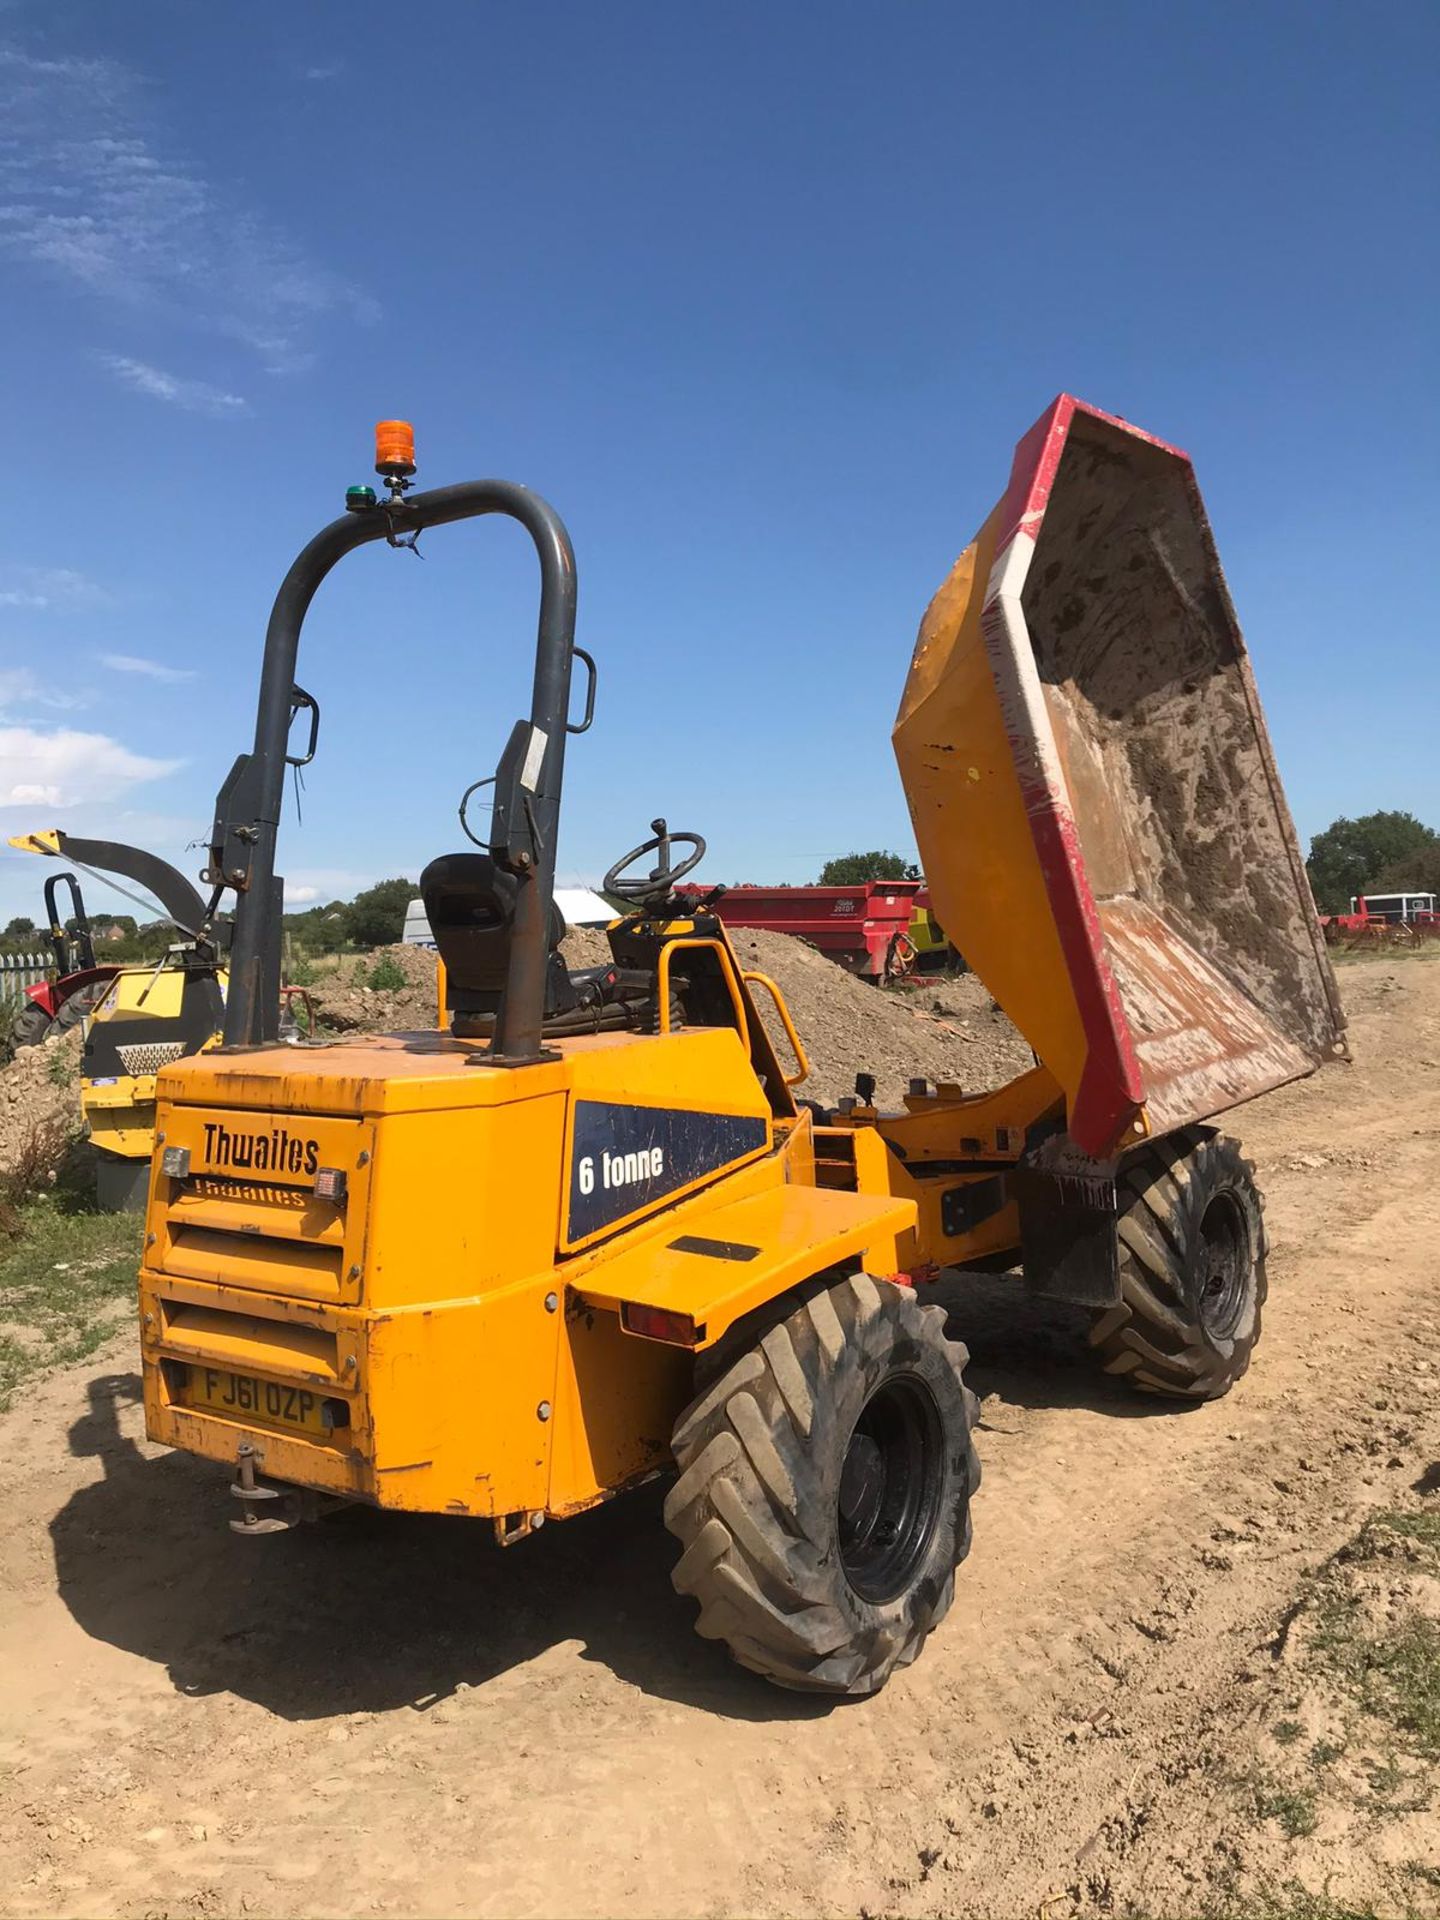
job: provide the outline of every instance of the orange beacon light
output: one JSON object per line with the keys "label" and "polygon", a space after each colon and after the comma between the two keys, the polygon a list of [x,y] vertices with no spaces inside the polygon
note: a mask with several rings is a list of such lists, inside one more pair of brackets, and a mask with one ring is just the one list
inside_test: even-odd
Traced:
{"label": "orange beacon light", "polygon": [[386,420],[377,423],[375,430],[376,472],[391,478],[409,478],[416,470],[413,426],[404,420]]}

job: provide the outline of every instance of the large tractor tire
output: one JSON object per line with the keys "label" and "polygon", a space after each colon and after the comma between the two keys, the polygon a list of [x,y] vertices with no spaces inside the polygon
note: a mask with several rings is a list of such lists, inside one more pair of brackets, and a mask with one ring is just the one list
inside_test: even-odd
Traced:
{"label": "large tractor tire", "polygon": [[8,1060],[24,1048],[42,1043],[52,1029],[52,1016],[40,1003],[28,999],[12,1016],[5,1039],[3,1058]]}
{"label": "large tractor tire", "polygon": [[67,1032],[83,1022],[99,1005],[109,990],[110,981],[101,981],[80,989],[72,994],[63,1001],[55,1017],[55,1027],[57,1032]]}
{"label": "large tractor tire", "polygon": [[680,1474],[665,1504],[665,1521],[684,1549],[672,1576],[676,1590],[698,1601],[700,1635],[725,1641],[737,1662],[786,1688],[852,1696],[872,1694],[913,1658],[952,1604],[955,1568],[970,1549],[970,1502],[981,1477],[971,1438],[978,1404],[963,1383],[964,1347],[947,1339],[943,1310],[919,1305],[912,1290],[856,1274],[814,1295],[748,1346],[682,1415],[671,1441]]}
{"label": "large tractor tire", "polygon": [[1266,1287],[1263,1201],[1236,1141],[1196,1126],[1141,1151],[1121,1171],[1118,1231],[1121,1303],[1101,1313],[1090,1331],[1090,1344],[1105,1370],[1142,1392],[1192,1400],[1214,1399],[1225,1393],[1246,1370],[1259,1335]]}

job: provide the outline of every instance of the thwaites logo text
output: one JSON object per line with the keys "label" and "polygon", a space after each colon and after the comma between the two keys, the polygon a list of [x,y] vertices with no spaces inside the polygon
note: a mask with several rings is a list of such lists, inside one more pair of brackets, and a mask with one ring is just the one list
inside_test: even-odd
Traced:
{"label": "thwaites logo text", "polygon": [[576,1102],[567,1233],[572,1243],[663,1200],[670,1194],[764,1149],[768,1142],[768,1127],[764,1118],[634,1106],[583,1100]]}
{"label": "thwaites logo text", "polygon": [[279,1126],[256,1132],[233,1129],[221,1123],[205,1122],[204,1157],[209,1168],[314,1175],[319,1167],[319,1140],[290,1132],[290,1128]]}

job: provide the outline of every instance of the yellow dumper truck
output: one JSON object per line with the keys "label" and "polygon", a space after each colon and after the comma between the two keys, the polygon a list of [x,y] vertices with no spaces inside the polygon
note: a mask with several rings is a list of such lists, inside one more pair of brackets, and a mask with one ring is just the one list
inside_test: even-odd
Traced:
{"label": "yellow dumper truck", "polygon": [[[893,736],[924,868],[941,920],[1041,1063],[998,1091],[915,1082],[901,1112],[878,1111],[868,1077],[837,1112],[797,1100],[805,1059],[775,985],[742,965],[706,899],[675,892],[704,843],[664,825],[605,877],[628,910],[609,928],[610,964],[567,970],[552,898],[565,748],[594,712],[595,664],[575,646],[576,566],[563,524],[535,493],[493,480],[410,494],[414,450],[402,425],[380,431],[380,492],[360,487],[291,565],[269,618],[255,738],[219,793],[206,881],[236,899],[223,1045],[163,1069],[140,1291],[148,1433],[232,1470],[238,1529],[259,1535],[342,1501],[487,1519],[507,1544],[656,1475],[673,1475],[664,1517],[680,1546],[674,1584],[741,1664],[789,1688],[864,1695],[913,1658],[951,1604],[979,1477],[964,1352],[924,1288],[940,1267],[1011,1269],[1018,1287],[1089,1307],[1096,1364],[1140,1391],[1200,1401],[1225,1392],[1246,1368],[1260,1331],[1266,1238],[1252,1170],[1212,1117],[1345,1051],[1341,1013],[1241,638],[1188,457],[1126,424],[1063,396],[1020,443],[1006,492],[925,613]],[[274,855],[302,619],[324,577],[353,550],[491,512],[518,520],[540,560],[534,700],[498,759],[489,832],[425,870],[425,907],[449,976],[450,1030],[316,1044],[275,1043],[281,907]],[[583,710],[572,719],[573,659],[587,668]]]}

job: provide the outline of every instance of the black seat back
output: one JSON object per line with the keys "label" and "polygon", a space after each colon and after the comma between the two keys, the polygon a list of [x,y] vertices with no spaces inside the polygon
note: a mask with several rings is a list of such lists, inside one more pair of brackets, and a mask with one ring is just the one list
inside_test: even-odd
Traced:
{"label": "black seat back", "polygon": [[[457,1017],[456,1032],[471,1026],[475,1017],[496,1015],[507,979],[519,882],[487,853],[476,851],[439,856],[426,867],[419,882],[429,924],[446,969],[449,1007]],[[567,981],[556,953],[566,928],[558,908],[551,908],[549,975]],[[553,978],[547,977],[546,1011],[573,1003],[573,994],[566,993]]]}
{"label": "black seat back", "polygon": [[517,886],[516,878],[498,866],[488,852],[456,852],[436,858],[424,869],[420,884],[428,921],[446,968],[451,1006],[458,1012],[495,1014],[507,980]]}

